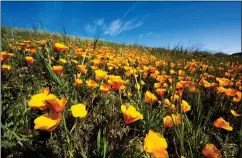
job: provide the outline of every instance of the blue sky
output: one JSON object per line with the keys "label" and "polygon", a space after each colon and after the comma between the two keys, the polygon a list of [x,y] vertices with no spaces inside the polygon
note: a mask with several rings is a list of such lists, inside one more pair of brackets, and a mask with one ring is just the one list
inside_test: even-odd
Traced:
{"label": "blue sky", "polygon": [[156,47],[172,47],[179,43],[188,46],[205,50],[218,51],[222,51],[228,53],[232,53],[241,51],[241,2],[2,2],[2,25],[20,28],[32,28],[32,21],[39,29],[39,21],[42,21],[46,30],[53,32],[63,32],[63,27],[69,35],[77,35],[83,37],[95,37],[100,34],[101,39],[118,42],[133,43]]}

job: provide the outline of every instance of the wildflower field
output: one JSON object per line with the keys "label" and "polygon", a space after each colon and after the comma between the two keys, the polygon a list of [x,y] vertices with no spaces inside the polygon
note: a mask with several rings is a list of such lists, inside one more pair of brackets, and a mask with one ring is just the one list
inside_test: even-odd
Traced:
{"label": "wildflower field", "polygon": [[1,105],[2,109],[1,122],[1,149],[3,157],[61,157],[106,158],[110,157],[117,158],[147,158],[151,157],[162,158],[220,158],[224,157],[233,158],[238,158],[242,156],[241,148],[242,138],[242,58],[238,56],[233,56],[195,51],[191,52],[181,47],[169,50],[161,48],[150,48],[132,45],[125,45],[101,41],[97,38],[93,40],[74,38],[64,34],[54,35],[44,32],[24,30],[20,31],[2,27],[1,42]]}

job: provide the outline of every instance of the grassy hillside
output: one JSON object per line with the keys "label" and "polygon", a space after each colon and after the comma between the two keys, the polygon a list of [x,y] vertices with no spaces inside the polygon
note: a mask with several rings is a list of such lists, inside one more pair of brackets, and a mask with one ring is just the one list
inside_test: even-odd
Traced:
{"label": "grassy hillside", "polygon": [[10,27],[1,27],[1,50],[1,90],[2,122],[1,127],[2,133],[1,138],[2,157],[77,157],[90,158],[101,157],[146,158],[153,157],[176,158],[229,157],[242,157],[242,118],[242,59],[238,56],[231,56],[220,53],[212,54],[208,52],[192,50],[178,46],[172,49],[162,48],[151,48],[143,46],[115,43],[93,39],[84,39],[63,34],[50,33],[42,31],[8,28]]}

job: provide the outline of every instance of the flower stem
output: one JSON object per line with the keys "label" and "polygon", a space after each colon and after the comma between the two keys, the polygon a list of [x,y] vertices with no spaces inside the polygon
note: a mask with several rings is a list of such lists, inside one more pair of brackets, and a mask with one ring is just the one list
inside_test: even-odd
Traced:
{"label": "flower stem", "polygon": [[70,150],[71,146],[70,141],[68,134],[68,130],[66,125],[65,116],[63,112],[63,119],[64,127],[66,135],[67,141],[69,148],[68,147],[69,156],[72,157],[73,157],[72,151]]}
{"label": "flower stem", "polygon": [[76,120],[75,118],[75,122],[70,132],[70,135],[72,133],[76,126],[78,122],[77,118]]}

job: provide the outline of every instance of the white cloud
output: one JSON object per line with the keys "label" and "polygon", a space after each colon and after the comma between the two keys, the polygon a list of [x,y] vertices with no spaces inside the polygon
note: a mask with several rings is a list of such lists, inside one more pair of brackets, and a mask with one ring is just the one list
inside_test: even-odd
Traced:
{"label": "white cloud", "polygon": [[140,33],[139,38],[151,35],[153,33],[151,32],[145,34],[141,34]]}
{"label": "white cloud", "polygon": [[85,31],[88,33],[95,33],[96,31],[96,26],[93,26],[89,24],[88,24],[84,26]]}
{"label": "white cloud", "polygon": [[152,32],[150,32],[145,35],[148,36],[152,34]]}
{"label": "white cloud", "polygon": [[99,18],[101,19],[95,20],[92,22],[95,24],[88,24],[84,26],[85,31],[88,33],[94,34],[95,33],[99,30],[103,30],[102,31],[106,29],[106,24],[104,22],[104,18]]}
{"label": "white cloud", "polygon": [[104,33],[104,34],[108,34],[112,36],[118,35],[117,34],[121,28],[122,24],[121,20],[119,19],[116,20],[112,21],[110,25],[106,30]]}
{"label": "white cloud", "polygon": [[110,25],[109,25],[104,33],[104,34],[114,36],[116,36],[125,31],[131,30],[136,28],[140,27],[143,23],[140,21],[136,23],[135,24],[136,20],[136,19],[129,20],[125,22],[123,22],[119,19],[112,21]]}
{"label": "white cloud", "polygon": [[102,26],[104,23],[104,18],[102,18],[93,22],[98,26]]}

